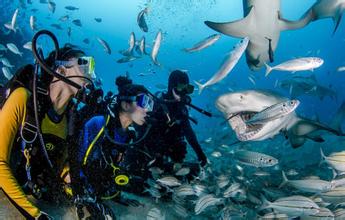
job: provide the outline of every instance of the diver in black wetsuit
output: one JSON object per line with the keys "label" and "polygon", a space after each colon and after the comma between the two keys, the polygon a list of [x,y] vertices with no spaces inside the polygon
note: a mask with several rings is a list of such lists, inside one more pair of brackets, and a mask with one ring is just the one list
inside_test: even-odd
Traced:
{"label": "diver in black wetsuit", "polygon": [[186,147],[188,142],[196,153],[199,162],[201,166],[205,166],[207,162],[207,158],[204,153],[191,126],[188,110],[186,104],[191,102],[191,98],[188,95],[194,91],[194,86],[189,84],[189,79],[186,73],[175,69],[170,75],[169,78],[168,92],[162,94],[159,98],[163,102],[155,104],[155,109],[150,117],[155,119],[155,124],[152,125],[151,131],[145,139],[145,146],[150,154],[156,158],[156,163],[153,165],[165,168],[167,160],[164,158],[170,158],[173,163],[181,163],[184,161],[187,151]]}

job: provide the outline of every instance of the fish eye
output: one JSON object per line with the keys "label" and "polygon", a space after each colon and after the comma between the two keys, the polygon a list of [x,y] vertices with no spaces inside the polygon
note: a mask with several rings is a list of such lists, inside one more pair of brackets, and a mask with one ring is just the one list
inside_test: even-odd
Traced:
{"label": "fish eye", "polygon": [[294,103],[294,101],[291,101],[290,104],[293,105]]}
{"label": "fish eye", "polygon": [[270,162],[272,162],[272,159],[267,160]]}
{"label": "fish eye", "polygon": [[283,104],[283,107],[286,107],[286,104]]}

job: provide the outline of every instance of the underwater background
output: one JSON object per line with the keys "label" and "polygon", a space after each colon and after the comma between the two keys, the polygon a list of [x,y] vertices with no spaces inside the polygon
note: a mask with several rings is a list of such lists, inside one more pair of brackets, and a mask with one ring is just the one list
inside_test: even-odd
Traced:
{"label": "underwater background", "polygon": [[[191,46],[210,35],[217,33],[203,23],[207,20],[221,22],[238,20],[243,17],[242,0],[98,0],[55,0],[56,7],[53,13],[46,1],[0,0],[0,44],[14,43],[25,54],[21,57],[10,52],[0,51],[15,67],[10,71],[14,74],[17,69],[25,64],[33,63],[32,51],[23,48],[24,44],[32,39],[35,32],[30,29],[30,16],[35,15],[37,29],[48,29],[55,34],[59,41],[60,46],[69,43],[79,46],[89,55],[94,56],[96,61],[96,73],[102,80],[105,93],[110,90],[116,93],[115,78],[120,75],[128,74],[135,83],[144,84],[152,93],[166,89],[169,73],[176,69],[187,70],[191,82],[197,81],[206,82],[218,70],[225,56],[231,52],[240,39],[224,35],[212,46],[197,53],[186,53],[183,49]],[[345,66],[345,21],[341,21],[337,31],[333,34],[335,23],[329,18],[313,22],[301,29],[281,32],[279,43],[275,53],[275,65],[290,59],[309,56],[316,56],[324,59],[324,65],[313,71],[304,71],[295,73],[274,71],[269,77],[265,77],[265,67],[257,71],[250,71],[244,55],[227,77],[220,82],[205,89],[200,95],[196,90],[192,96],[194,104],[213,113],[213,118],[206,117],[191,109],[190,114],[198,120],[198,124],[192,126],[214,170],[221,172],[232,160],[229,151],[243,148],[269,154],[279,159],[279,170],[271,171],[270,181],[281,182],[281,170],[295,169],[302,176],[315,175],[328,179],[332,179],[332,172],[326,167],[319,167],[321,146],[326,154],[345,149],[345,139],[331,135],[325,136],[325,143],[317,143],[309,141],[303,146],[294,150],[281,134],[269,140],[231,145],[237,141],[236,136],[215,106],[216,99],[224,93],[249,89],[267,89],[272,90],[286,97],[290,97],[289,88],[283,88],[275,83],[290,79],[294,76],[316,77],[318,84],[331,90],[332,95],[321,97],[300,94],[297,98],[301,103],[295,112],[309,119],[316,119],[325,124],[330,123],[345,98],[345,72],[337,71],[338,67]],[[119,51],[128,49],[128,40],[131,32],[135,33],[137,39],[146,36],[146,51],[151,51],[154,39],[159,29],[164,33],[157,60],[163,65],[155,66],[148,55],[128,63],[116,63],[122,56]],[[293,20],[299,19],[315,2],[315,0],[281,0],[281,13],[286,19]],[[4,24],[11,20],[13,13],[18,7],[19,11],[17,22],[19,29],[16,33],[12,32],[7,35]],[[137,25],[137,14],[147,6],[148,10],[146,17],[148,32],[143,32]],[[97,38],[105,39],[112,51],[110,55],[106,53]],[[53,49],[51,43],[43,40],[41,45],[46,53]],[[122,210],[124,214],[121,219],[134,219],[127,214],[135,211]],[[221,152],[222,157],[214,157],[210,154],[215,151]],[[194,218],[212,219],[214,217],[190,215]],[[0,73],[0,82],[4,84],[8,80]],[[82,24],[78,27],[72,21],[79,18]],[[70,5],[79,9],[72,11],[64,8]],[[193,152],[190,152],[188,160],[196,160]],[[59,19],[66,15],[70,16],[65,22]],[[174,219],[173,215],[166,214],[167,218]],[[102,22],[97,22],[94,18],[101,18]],[[156,205],[153,201],[151,207]]]}

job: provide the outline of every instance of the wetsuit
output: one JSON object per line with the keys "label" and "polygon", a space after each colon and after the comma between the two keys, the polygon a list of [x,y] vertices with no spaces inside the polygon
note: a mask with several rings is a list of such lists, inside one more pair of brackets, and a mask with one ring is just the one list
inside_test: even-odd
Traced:
{"label": "wetsuit", "polygon": [[128,130],[123,130],[120,122],[118,118],[114,118],[110,116],[95,116],[86,123],[83,130],[80,147],[77,159],[80,166],[78,171],[72,171],[73,175],[72,181],[74,189],[79,195],[86,191],[89,194],[104,199],[110,199],[118,196],[120,187],[115,181],[116,176],[120,175],[125,171],[127,162],[126,157],[126,148],[118,146],[110,141],[109,138],[120,143],[127,143],[131,140],[131,136]]}
{"label": "wetsuit", "polygon": [[[22,87],[19,87],[12,92],[8,98],[0,111],[0,187],[24,216],[27,218],[36,217],[40,214],[40,210],[34,205],[28,199],[20,186],[23,182],[18,182],[18,178],[14,177],[20,176],[20,172],[23,168],[20,163],[18,164],[18,160],[13,160],[13,158],[19,158],[23,159],[21,149],[22,141],[18,138],[20,129],[24,122],[28,113],[28,103],[32,102],[30,91]],[[61,141],[65,139],[67,134],[67,120],[65,116],[59,116],[59,121],[55,122],[46,114],[44,118],[41,122],[42,134],[54,137],[51,141],[46,142],[46,147],[56,170],[47,172],[51,174],[59,172],[63,165],[65,152],[64,147],[60,145]],[[47,166],[39,150],[40,146],[36,141],[32,146],[36,146],[31,154],[31,172],[33,181],[35,181],[37,176],[39,176]],[[58,140],[56,143],[53,139]]]}
{"label": "wetsuit", "polygon": [[[156,119],[156,122],[153,126],[150,133],[145,139],[145,145],[149,150],[152,154],[156,154],[155,157],[162,157],[166,156],[170,158],[174,162],[180,163],[184,161],[187,152],[186,148],[187,144],[185,140],[188,142],[195,152],[200,162],[206,163],[206,157],[203,151],[191,126],[189,119],[189,115],[187,107],[183,103],[177,102],[172,103],[163,103],[157,106],[152,116]],[[166,94],[162,94],[162,99],[173,99],[170,97]]]}

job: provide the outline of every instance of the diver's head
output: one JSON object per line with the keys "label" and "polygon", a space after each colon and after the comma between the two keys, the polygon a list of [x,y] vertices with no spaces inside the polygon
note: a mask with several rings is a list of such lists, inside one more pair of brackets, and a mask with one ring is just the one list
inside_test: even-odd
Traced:
{"label": "diver's head", "polygon": [[[92,81],[95,77],[94,69],[95,67],[95,62],[93,57],[88,56],[81,50],[71,44],[67,44],[58,50],[58,56],[55,60],[55,51],[51,52],[46,61],[47,64],[58,73],[75,82],[85,89],[88,84],[92,84]],[[78,92],[77,88],[74,87],[50,75],[43,72],[42,76],[43,76],[49,79],[45,79],[56,85],[59,83],[64,84],[64,89],[70,90],[70,92],[75,96]]]}
{"label": "diver's head", "polygon": [[193,93],[194,89],[194,86],[190,84],[189,83],[189,79],[188,74],[180,70],[175,70],[170,74],[168,82],[168,93],[169,95],[174,97],[175,100],[180,101],[181,101],[181,98],[190,94]]}
{"label": "diver's head", "polygon": [[119,114],[127,118],[127,120],[131,123],[133,122],[139,125],[143,125],[145,122],[145,117],[147,116],[147,112],[153,111],[153,106],[154,102],[152,97],[144,86],[131,83],[133,81],[126,77],[121,76],[116,79],[116,84],[118,88],[119,93],[116,97],[117,106],[117,110]]}

